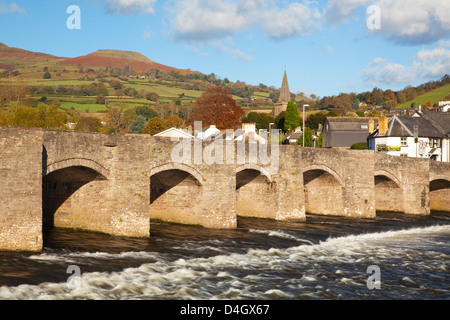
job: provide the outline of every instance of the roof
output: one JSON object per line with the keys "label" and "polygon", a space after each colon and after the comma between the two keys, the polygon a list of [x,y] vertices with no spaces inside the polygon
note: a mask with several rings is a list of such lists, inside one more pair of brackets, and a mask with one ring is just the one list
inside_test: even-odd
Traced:
{"label": "roof", "polygon": [[386,135],[388,136],[405,137],[414,136],[414,127],[417,126],[418,128],[418,135],[421,137],[443,137],[443,134],[434,126],[432,122],[423,117],[403,117],[405,116],[397,117],[396,116],[392,118],[392,123],[390,123],[388,131]]}
{"label": "roof", "polygon": [[191,138],[195,138],[192,135],[182,130],[173,127],[164,131],[154,135],[154,136],[165,137],[172,137]]}
{"label": "roof", "polygon": [[445,137],[450,137],[450,113],[446,112],[441,112],[423,111],[421,115],[422,115],[422,117],[430,121],[438,131],[442,133]]}
{"label": "roof", "polygon": [[378,118],[358,117],[328,117],[326,121],[329,125],[328,131],[368,131],[369,120],[374,120],[375,126],[378,122]]}
{"label": "roof", "polygon": [[294,132],[286,138],[288,138],[290,140],[297,140],[302,136],[302,132],[300,129]]}
{"label": "roof", "polygon": [[[418,137],[439,138],[450,137],[450,116],[444,113],[430,112],[421,112],[412,117],[400,116],[393,116],[389,121],[388,130],[384,136],[389,137],[414,137],[414,129],[416,125],[418,128]],[[380,136],[377,129],[371,134],[369,138]]]}

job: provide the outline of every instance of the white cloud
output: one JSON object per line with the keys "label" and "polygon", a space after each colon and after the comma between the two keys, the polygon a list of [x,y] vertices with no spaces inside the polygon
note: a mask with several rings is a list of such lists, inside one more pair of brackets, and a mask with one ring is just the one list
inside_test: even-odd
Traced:
{"label": "white cloud", "polygon": [[27,14],[27,11],[21,8],[14,2],[9,4],[5,3],[0,3],[0,14],[14,14],[12,13],[19,14]]}
{"label": "white cloud", "polygon": [[266,36],[274,40],[281,40],[307,34],[318,27],[319,12],[310,7],[311,3],[305,4],[294,2],[285,7],[278,5],[279,1],[257,0],[174,0],[170,10],[173,15],[170,25],[173,39],[177,41],[205,41],[221,39],[234,35],[239,32],[257,28],[261,30]]}
{"label": "white cloud", "polygon": [[111,13],[128,14],[145,14],[154,13],[154,6],[157,0],[99,0],[105,3],[105,7],[107,11]]}
{"label": "white cloud", "polygon": [[210,42],[210,46],[211,46],[215,49],[220,52],[225,53],[235,58],[244,60],[245,61],[249,62],[252,58],[244,52],[238,49],[235,49],[231,47],[226,45],[223,40],[215,40]]}
{"label": "white cloud", "polygon": [[426,81],[439,79],[446,74],[450,74],[450,50],[442,47],[438,47],[430,50],[420,50],[414,57],[411,65],[409,66],[393,63],[381,58],[376,58],[361,72],[365,83],[370,86],[375,86],[383,84],[392,85],[410,84],[410,83],[418,81]]}
{"label": "white cloud", "polygon": [[354,13],[354,11],[362,6],[366,6],[373,1],[369,0],[329,0],[328,5],[324,12],[324,16],[329,22],[335,25],[344,22],[348,21]]}
{"label": "white cloud", "polygon": [[328,22],[334,24],[338,24],[347,21],[352,18],[357,9],[362,9],[371,5],[375,5],[380,8],[381,16],[381,29],[377,30],[368,30],[369,34],[377,34],[385,36],[391,41],[406,44],[417,44],[432,43],[444,38],[448,38],[450,33],[450,1],[446,0],[432,0],[379,0],[375,2],[372,0],[330,0],[324,14]]}
{"label": "white cloud", "polygon": [[311,33],[311,31],[316,29],[320,23],[315,19],[321,17],[317,10],[312,9],[306,5],[295,2],[290,4],[287,8],[283,8],[275,7],[268,9],[261,14],[262,19],[260,22],[262,31],[272,39],[281,40]]}

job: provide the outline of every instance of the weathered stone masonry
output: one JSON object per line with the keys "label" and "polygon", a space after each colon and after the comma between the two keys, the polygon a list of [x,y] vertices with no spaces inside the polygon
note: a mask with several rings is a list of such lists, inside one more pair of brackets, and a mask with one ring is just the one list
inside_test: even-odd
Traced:
{"label": "weathered stone masonry", "polygon": [[[38,251],[42,249],[44,226],[80,229],[132,237],[149,237],[153,220],[199,225],[210,228],[236,228],[238,215],[281,220],[305,220],[305,213],[367,218],[375,217],[377,211],[397,211],[412,214],[429,214],[431,209],[450,211],[450,164],[425,160],[384,156],[368,151],[317,149],[280,145],[277,171],[271,171],[273,163],[261,165],[249,158],[249,144],[245,146],[246,159],[238,158],[238,148],[235,144],[232,150],[234,162],[227,162],[226,153],[216,156],[216,162],[198,161],[194,151],[199,142],[190,142],[192,151],[181,162],[174,162],[173,154],[180,142],[143,135],[100,134],[13,128],[0,128],[0,250]],[[204,141],[200,146],[200,152],[210,152],[212,144]]]}

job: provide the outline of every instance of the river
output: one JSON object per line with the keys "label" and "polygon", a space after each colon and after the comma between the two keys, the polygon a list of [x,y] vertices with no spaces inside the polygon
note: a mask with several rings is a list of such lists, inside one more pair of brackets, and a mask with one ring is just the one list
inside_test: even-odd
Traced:
{"label": "river", "polygon": [[415,216],[393,213],[379,213],[375,219],[358,219],[307,215],[307,222],[283,222],[261,219],[239,218],[237,230],[211,230],[199,227],[152,222],[150,239],[115,237],[97,233],[59,229],[45,230],[44,249],[41,253],[0,252],[0,300],[26,300],[49,299],[76,300],[80,299],[95,300],[141,299],[146,300],[247,300],[389,299],[421,299],[446,300],[450,298],[449,283],[450,259],[450,213],[434,213],[430,216]]}

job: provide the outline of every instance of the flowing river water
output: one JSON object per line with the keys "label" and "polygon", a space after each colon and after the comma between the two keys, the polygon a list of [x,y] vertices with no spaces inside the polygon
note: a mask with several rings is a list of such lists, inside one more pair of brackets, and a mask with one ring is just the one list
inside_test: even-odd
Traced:
{"label": "flowing river water", "polygon": [[[0,252],[0,300],[64,299],[115,300],[119,299],[146,300],[217,300],[382,299],[432,299],[445,300],[450,298],[449,282],[450,278],[450,213],[440,213],[424,216],[414,216],[392,213],[379,213],[375,219],[358,219],[307,215],[307,222],[281,222],[261,219],[239,218],[237,230],[212,230],[196,227],[152,222],[150,239],[135,239],[74,230],[55,229],[45,230],[44,249],[41,253]],[[377,280],[378,287],[370,287],[368,278]],[[75,268],[81,277],[73,278]],[[378,271],[367,269],[375,265]]]}

